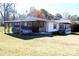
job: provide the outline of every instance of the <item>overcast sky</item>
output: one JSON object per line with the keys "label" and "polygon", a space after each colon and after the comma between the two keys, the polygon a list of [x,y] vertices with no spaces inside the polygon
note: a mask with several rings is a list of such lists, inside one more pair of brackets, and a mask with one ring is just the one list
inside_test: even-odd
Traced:
{"label": "overcast sky", "polygon": [[62,13],[67,12],[72,15],[77,14],[79,17],[79,0],[4,0],[0,1],[0,2],[4,2],[2,3],[7,2],[11,3],[9,2],[16,3],[16,8],[18,12],[23,14],[24,12],[25,14],[25,10],[28,10],[29,12],[30,7],[34,6],[35,8],[39,10],[39,9],[43,8],[47,10],[49,12],[53,14],[59,13],[64,14]]}

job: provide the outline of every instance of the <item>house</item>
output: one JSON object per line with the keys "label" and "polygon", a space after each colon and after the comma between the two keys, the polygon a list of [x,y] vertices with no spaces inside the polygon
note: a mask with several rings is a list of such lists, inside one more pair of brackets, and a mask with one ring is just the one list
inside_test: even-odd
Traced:
{"label": "house", "polygon": [[71,33],[71,22],[68,20],[63,19],[57,20],[49,20],[36,17],[31,16],[27,16],[24,20],[18,20],[8,21],[4,21],[5,23],[5,27],[4,31],[6,31],[7,26],[8,28],[8,33],[9,31],[10,26],[19,25],[20,27],[23,26],[29,27],[32,31],[34,33],[49,33],[58,32],[62,34],[63,32],[63,34],[67,34]]}

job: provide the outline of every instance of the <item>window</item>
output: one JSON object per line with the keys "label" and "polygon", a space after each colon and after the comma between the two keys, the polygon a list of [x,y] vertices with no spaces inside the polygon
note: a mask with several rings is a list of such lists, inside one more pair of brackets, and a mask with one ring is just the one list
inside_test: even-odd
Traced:
{"label": "window", "polygon": [[53,28],[56,29],[57,24],[54,24]]}
{"label": "window", "polygon": [[28,26],[32,26],[32,22],[28,22],[27,25]]}

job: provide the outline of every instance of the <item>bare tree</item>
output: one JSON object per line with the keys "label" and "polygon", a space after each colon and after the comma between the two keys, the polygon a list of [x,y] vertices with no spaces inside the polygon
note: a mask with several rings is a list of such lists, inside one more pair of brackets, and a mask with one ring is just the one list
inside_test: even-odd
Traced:
{"label": "bare tree", "polygon": [[[14,13],[15,4],[13,3],[0,3],[0,14],[3,21],[10,20],[10,18],[9,20],[10,15]],[[2,21],[2,23],[3,23],[3,22]]]}

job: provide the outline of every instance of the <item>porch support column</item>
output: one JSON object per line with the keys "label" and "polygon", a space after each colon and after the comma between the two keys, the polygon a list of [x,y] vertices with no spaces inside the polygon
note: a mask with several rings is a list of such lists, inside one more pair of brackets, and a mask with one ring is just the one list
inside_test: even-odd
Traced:
{"label": "porch support column", "polygon": [[8,35],[10,32],[10,23],[8,23]]}
{"label": "porch support column", "polygon": [[6,22],[4,22],[4,34],[6,34]]}
{"label": "porch support column", "polygon": [[21,36],[21,22],[19,22],[20,27],[19,25],[20,29],[20,33],[19,33]]}

